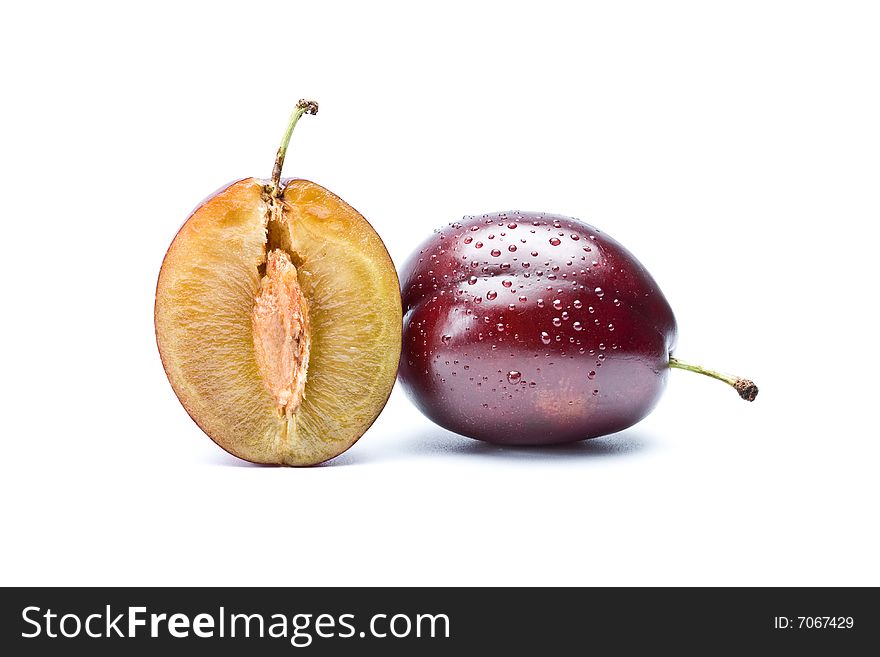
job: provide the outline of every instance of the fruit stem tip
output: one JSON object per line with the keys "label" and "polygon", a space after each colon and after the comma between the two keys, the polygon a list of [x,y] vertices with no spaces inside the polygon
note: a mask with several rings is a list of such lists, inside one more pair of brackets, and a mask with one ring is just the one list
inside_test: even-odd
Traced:
{"label": "fruit stem tip", "polygon": [[734,385],[734,387],[737,391],[742,399],[750,402],[754,401],[758,394],[759,390],[755,383],[747,379],[737,379]]}
{"label": "fruit stem tip", "polygon": [[319,106],[317,102],[313,100],[301,99],[296,104],[296,108],[305,110],[305,113],[312,115],[316,115],[318,111]]}

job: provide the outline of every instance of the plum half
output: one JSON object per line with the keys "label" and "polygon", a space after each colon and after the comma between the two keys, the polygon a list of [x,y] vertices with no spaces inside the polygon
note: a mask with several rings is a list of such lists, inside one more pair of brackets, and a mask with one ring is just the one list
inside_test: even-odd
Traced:
{"label": "plum half", "polygon": [[397,272],[380,237],[357,211],[334,194],[314,183],[298,179],[281,179],[281,169],[293,128],[304,113],[316,113],[317,104],[300,100],[281,143],[271,181],[249,178],[232,183],[199,205],[174,238],[160,269],[155,302],[155,330],[162,362],[173,389],[190,416],[220,447],[243,459],[261,464],[314,465],[339,455],[360,438],[385,406],[396,377],[401,341],[401,307]]}
{"label": "plum half", "polygon": [[674,314],[654,278],[623,245],[590,225],[570,217],[542,213],[504,212],[466,217],[435,232],[406,263],[402,271],[404,324],[400,379],[413,402],[434,422],[459,434],[495,443],[524,445],[572,442],[616,432],[631,426],[649,414],[662,394],[670,366],[696,371],[730,383],[748,401],[754,400],[758,388],[749,380],[724,375],[673,359],[677,329]]}

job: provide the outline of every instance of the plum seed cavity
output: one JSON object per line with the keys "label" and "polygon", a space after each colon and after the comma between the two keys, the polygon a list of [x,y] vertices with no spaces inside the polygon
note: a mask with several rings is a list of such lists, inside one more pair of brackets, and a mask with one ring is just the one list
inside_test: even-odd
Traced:
{"label": "plum seed cavity", "polygon": [[281,415],[290,419],[300,406],[304,395],[310,351],[310,332],[307,302],[299,283],[297,269],[286,252],[280,249],[272,249],[267,256],[265,270],[252,312],[252,325],[254,352],[260,374]]}

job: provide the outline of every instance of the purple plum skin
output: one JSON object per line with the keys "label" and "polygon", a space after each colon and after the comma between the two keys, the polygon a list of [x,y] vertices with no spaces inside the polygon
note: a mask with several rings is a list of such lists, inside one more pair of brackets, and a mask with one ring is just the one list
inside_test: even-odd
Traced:
{"label": "purple plum skin", "polygon": [[667,380],[669,357],[676,343],[676,322],[670,306],[651,275],[621,244],[588,224],[567,216],[513,211],[466,217],[435,232],[404,265],[401,276],[404,317],[400,380],[415,405],[435,423],[458,434],[502,445],[545,445],[577,441],[621,431],[643,419],[658,402]]}

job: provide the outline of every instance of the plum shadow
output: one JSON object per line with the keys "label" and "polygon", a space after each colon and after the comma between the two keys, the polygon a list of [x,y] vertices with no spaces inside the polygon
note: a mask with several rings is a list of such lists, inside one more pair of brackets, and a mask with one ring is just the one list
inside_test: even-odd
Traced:
{"label": "plum shadow", "polygon": [[224,467],[251,468],[261,468],[274,467],[265,465],[252,463],[245,461],[226,452],[223,449],[211,449],[211,455],[206,457],[201,461],[204,465]]}
{"label": "plum shadow", "polygon": [[502,446],[467,438],[437,427],[409,436],[401,436],[394,446],[385,448],[386,457],[377,457],[379,461],[390,456],[461,456],[487,458],[511,461],[546,461],[619,457],[640,453],[651,448],[650,441],[641,433],[631,430],[579,442],[546,446]]}
{"label": "plum shadow", "polygon": [[[364,443],[324,463],[310,467],[315,468],[355,466],[370,463],[379,463],[417,457],[462,457],[491,459],[505,461],[570,461],[574,459],[590,459],[620,457],[637,454],[651,448],[651,442],[642,434],[632,430],[579,442],[547,446],[502,446],[467,438],[438,427],[431,427],[410,435],[402,434],[382,439],[374,444],[367,435]],[[255,464],[244,461],[221,450],[213,450],[213,454],[205,459],[206,465],[224,467],[253,468],[273,468],[281,466]]]}
{"label": "plum shadow", "polygon": [[[215,453],[203,460],[203,464],[215,467],[226,467],[252,469],[269,469],[284,467],[277,465],[252,463],[238,458],[222,450],[218,452],[214,449]],[[373,461],[373,454],[362,454],[354,453],[350,450],[326,462],[307,467],[303,469],[359,465],[366,461]]]}

